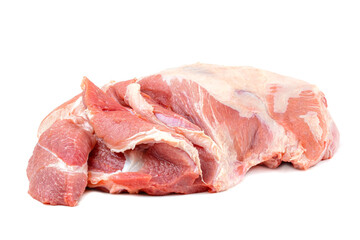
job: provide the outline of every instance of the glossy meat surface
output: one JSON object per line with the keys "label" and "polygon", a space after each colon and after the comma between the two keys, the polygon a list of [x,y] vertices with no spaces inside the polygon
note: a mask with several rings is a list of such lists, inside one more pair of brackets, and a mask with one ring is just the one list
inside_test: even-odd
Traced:
{"label": "glossy meat surface", "polygon": [[292,78],[250,67],[229,67],[205,64],[195,64],[167,70],[147,77],[118,82],[112,82],[100,88],[84,77],[82,84],[82,93],[57,108],[45,118],[39,128],[39,141],[29,162],[28,169],[28,176],[30,183],[29,193],[38,200],[44,203],[75,206],[86,187],[98,188],[111,193],[129,192],[134,193],[144,192],[151,195],[161,195],[173,193],[216,192],[225,190],[239,183],[249,169],[259,163],[274,169],[284,162],[291,162],[295,168],[306,169],[325,159],[331,158],[337,149],[339,138],[339,133],[327,109],[327,104],[324,94],[314,85]]}

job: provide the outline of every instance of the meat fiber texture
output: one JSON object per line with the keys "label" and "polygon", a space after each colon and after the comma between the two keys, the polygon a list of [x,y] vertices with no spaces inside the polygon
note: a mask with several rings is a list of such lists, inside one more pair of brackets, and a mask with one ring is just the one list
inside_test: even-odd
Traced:
{"label": "meat fiber texture", "polygon": [[163,71],[151,76],[119,82],[111,82],[100,89],[84,76],[81,86],[83,92],[52,111],[42,122],[38,131],[39,140],[28,164],[27,173],[30,184],[29,195],[45,204],[75,206],[86,188],[96,188],[112,193],[146,193],[152,195],[161,195],[173,193],[184,194],[207,191],[212,192],[223,191],[239,183],[250,167],[262,164],[270,168],[276,168],[283,162],[290,162],[295,168],[305,170],[322,160],[331,158],[337,149],[339,138],[339,133],[327,109],[327,102],[322,92],[315,86],[303,81],[250,67],[229,67],[205,64],[194,64]]}

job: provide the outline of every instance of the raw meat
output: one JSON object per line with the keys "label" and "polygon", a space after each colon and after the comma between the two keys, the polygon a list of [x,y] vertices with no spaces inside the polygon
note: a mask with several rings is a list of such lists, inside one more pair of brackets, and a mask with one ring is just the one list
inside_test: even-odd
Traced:
{"label": "raw meat", "polygon": [[337,149],[339,138],[339,133],[327,110],[327,103],[323,93],[315,86],[302,81],[250,67],[228,67],[205,64],[194,64],[178,68],[169,69],[152,76],[120,82],[111,82],[100,89],[84,77],[82,84],[83,92],[57,108],[44,119],[38,130],[39,141],[29,162],[27,173],[30,181],[29,193],[36,199],[44,203],[75,206],[86,186],[92,188],[98,188],[111,193],[127,192],[132,193],[144,192],[151,195],[160,195],[172,193],[216,192],[225,190],[237,184],[251,167],[261,164],[275,169],[283,161],[292,163],[295,168],[306,169],[325,159],[331,158]]}
{"label": "raw meat", "polygon": [[238,183],[246,172],[252,167],[261,163],[269,167],[276,168],[282,161],[291,162],[297,169],[307,169],[320,161],[331,157],[337,148],[339,137],[338,131],[327,110],[327,104],[323,93],[315,86],[299,80],[250,67],[228,67],[205,64],[195,64],[178,68],[166,70],[158,74],[140,79],[141,91],[148,95],[160,104],[169,108],[176,113],[186,117],[192,122],[204,130],[205,134],[211,137],[219,148],[217,159],[219,159],[219,168],[214,181],[214,186],[217,191],[224,190]]}
{"label": "raw meat", "polygon": [[51,112],[42,122],[38,130],[39,140],[29,161],[27,169],[27,175],[30,183],[29,188],[29,194],[34,198],[46,204],[75,206],[83,193],[87,185],[88,176],[87,171],[87,164],[88,156],[96,143],[92,127],[88,122],[87,117],[84,115],[85,107],[82,102],[81,96],[77,95]]}
{"label": "raw meat", "polygon": [[42,134],[34,150],[33,155],[29,161],[27,173],[30,182],[29,191],[30,195],[41,202],[51,204],[60,204],[72,206],[76,205],[79,199],[85,190],[87,183],[87,161],[89,152],[91,151],[95,142],[92,134],[88,131],[80,127],[72,121],[68,119],[57,121]]}
{"label": "raw meat", "polygon": [[[155,195],[160,195],[173,192],[180,193],[190,193],[199,187],[192,186],[196,179],[199,178],[201,172],[198,152],[191,142],[181,135],[163,126],[154,124],[138,116],[132,109],[124,107],[85,78],[83,82],[83,96],[90,122],[94,129],[96,136],[101,139],[101,143],[95,151],[101,151],[106,155],[105,159],[113,155],[106,147],[112,151],[121,154],[116,156],[122,161],[126,159],[123,167],[109,172],[102,168],[95,170],[91,168],[89,174],[89,187],[100,187],[114,193],[125,191],[132,193],[136,193],[140,191]],[[94,163],[102,161],[98,156],[90,160]]]}

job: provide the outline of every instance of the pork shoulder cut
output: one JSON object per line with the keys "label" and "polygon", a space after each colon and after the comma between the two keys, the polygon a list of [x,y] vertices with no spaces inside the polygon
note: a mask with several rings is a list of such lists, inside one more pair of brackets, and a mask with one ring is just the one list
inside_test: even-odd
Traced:
{"label": "pork shoulder cut", "polygon": [[42,121],[38,132],[39,140],[29,161],[27,171],[30,183],[29,192],[32,197],[46,204],[75,206],[86,187],[99,189],[112,193],[135,193],[144,192],[151,195],[162,195],[172,193],[184,194],[207,191],[212,192],[223,191],[239,183],[245,174],[251,167],[261,164],[271,168],[276,168],[283,162],[290,162],[295,168],[305,170],[322,160],[331,158],[337,149],[339,141],[339,133],[327,109],[327,102],[323,93],[315,86],[303,81],[251,67],[229,67],[206,64],[195,64],[166,70],[154,75],[120,82],[111,82],[100,89],[84,76],[82,83],[82,93],[57,108]]}

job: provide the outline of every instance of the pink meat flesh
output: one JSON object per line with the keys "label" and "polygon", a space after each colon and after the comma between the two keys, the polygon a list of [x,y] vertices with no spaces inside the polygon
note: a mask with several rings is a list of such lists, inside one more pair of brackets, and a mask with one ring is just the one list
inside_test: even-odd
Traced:
{"label": "pink meat flesh", "polygon": [[216,192],[225,190],[237,184],[251,167],[262,164],[270,168],[276,168],[283,162],[290,162],[296,169],[307,169],[322,160],[331,158],[336,151],[339,141],[339,132],[327,109],[327,102],[323,93],[315,86],[303,81],[250,67],[229,67],[205,64],[195,64],[163,71],[157,74],[142,78],[119,82],[112,82],[100,88],[84,77],[82,84],[82,93],[56,108],[41,123],[38,133],[39,139],[28,165],[27,172],[30,183],[29,192],[32,197],[45,204],[75,206],[86,188],[96,188],[112,193],[138,193],[142,192],[152,195],[161,195],[173,193],[185,194],[205,191]]}
{"label": "pink meat flesh", "polygon": [[53,125],[42,134],[34,150],[33,155],[29,161],[27,173],[30,183],[29,190],[29,194],[34,198],[46,204],[57,205],[59,204],[72,206],[76,205],[79,199],[83,193],[87,185],[87,163],[88,155],[92,149],[95,143],[95,139],[91,133],[83,129],[68,119],[56,121]]}

